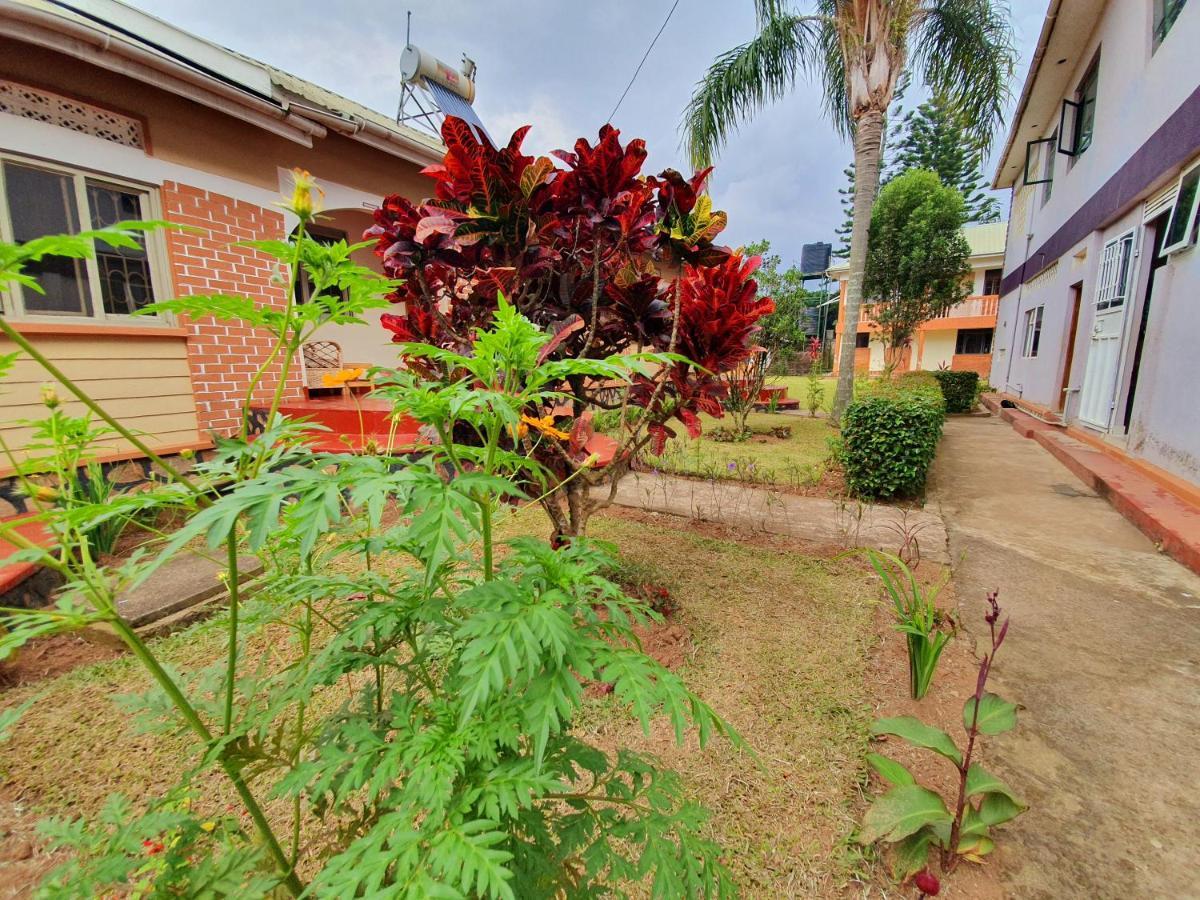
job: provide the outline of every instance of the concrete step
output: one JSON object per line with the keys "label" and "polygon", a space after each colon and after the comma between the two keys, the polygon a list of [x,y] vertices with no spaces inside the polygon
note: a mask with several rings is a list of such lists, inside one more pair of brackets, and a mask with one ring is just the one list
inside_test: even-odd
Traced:
{"label": "concrete step", "polygon": [[[224,580],[219,576],[225,571],[223,562],[197,555],[177,556],[162,566],[141,584],[118,597],[117,608],[122,617],[142,637],[160,636],[179,629],[225,606],[229,596]],[[243,597],[254,589],[253,579],[263,572],[261,561],[251,556],[241,556],[239,560],[239,580]],[[84,636],[101,643],[121,644],[120,638],[109,625],[102,623],[85,629]]]}

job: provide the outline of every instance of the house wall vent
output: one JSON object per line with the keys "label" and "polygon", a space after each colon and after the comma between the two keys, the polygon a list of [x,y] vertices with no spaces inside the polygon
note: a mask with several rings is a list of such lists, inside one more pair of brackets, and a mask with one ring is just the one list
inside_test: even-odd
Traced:
{"label": "house wall vent", "polygon": [[1178,186],[1177,180],[1174,180],[1155,196],[1146,201],[1144,211],[1143,222],[1147,223],[1165,212],[1169,212],[1175,202]]}
{"label": "house wall vent", "polygon": [[12,81],[0,79],[0,112],[50,124],[133,148],[145,151],[145,140],[142,123],[137,119],[107,110],[82,101]]}

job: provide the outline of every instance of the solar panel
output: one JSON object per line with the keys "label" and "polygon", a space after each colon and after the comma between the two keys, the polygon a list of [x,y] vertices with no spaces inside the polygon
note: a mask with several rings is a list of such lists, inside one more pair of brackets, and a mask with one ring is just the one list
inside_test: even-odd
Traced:
{"label": "solar panel", "polygon": [[471,105],[467,103],[464,99],[453,93],[442,85],[430,79],[426,79],[425,84],[430,91],[438,107],[445,115],[458,117],[466,122],[476,134],[478,139],[487,141],[495,146],[486,129]]}

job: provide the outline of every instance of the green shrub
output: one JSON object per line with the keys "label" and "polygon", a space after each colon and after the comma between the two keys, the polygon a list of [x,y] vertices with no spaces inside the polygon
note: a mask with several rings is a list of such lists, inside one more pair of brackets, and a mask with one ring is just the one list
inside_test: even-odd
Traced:
{"label": "green shrub", "polygon": [[866,499],[889,499],[915,496],[921,492],[941,434],[945,416],[945,401],[934,380],[931,385],[906,375],[892,382],[877,382],[851,403],[845,412],[842,423],[840,460],[844,469],[847,486],[853,495]]}
{"label": "green shrub", "polygon": [[972,371],[939,370],[931,373],[939,384],[945,400],[948,413],[961,413],[970,412],[975,408],[979,381],[979,375]]}

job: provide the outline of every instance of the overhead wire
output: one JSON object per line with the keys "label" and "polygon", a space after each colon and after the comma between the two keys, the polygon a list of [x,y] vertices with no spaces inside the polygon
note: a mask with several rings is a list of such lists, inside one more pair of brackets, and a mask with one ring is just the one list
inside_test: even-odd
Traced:
{"label": "overhead wire", "polygon": [[659,38],[662,34],[679,4],[680,0],[674,1],[664,21],[651,41],[619,99],[606,120],[610,123],[632,87]]}

